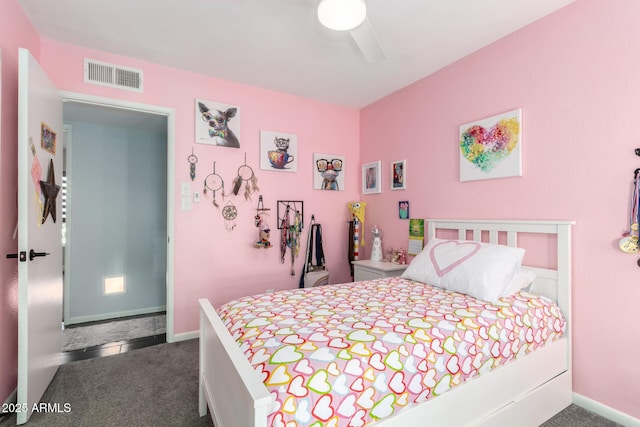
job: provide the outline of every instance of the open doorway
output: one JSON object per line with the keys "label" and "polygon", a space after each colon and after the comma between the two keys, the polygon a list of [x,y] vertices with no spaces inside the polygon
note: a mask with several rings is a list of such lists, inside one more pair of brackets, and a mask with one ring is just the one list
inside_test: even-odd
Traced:
{"label": "open doorway", "polygon": [[168,292],[171,252],[168,242],[171,226],[170,204],[169,117],[165,114],[109,105],[66,100],[64,105],[65,143],[63,195],[64,283],[64,320],[65,328],[63,347],[65,351],[101,346],[115,342],[131,342],[140,338],[153,336],[158,342],[163,342],[172,321],[167,313],[172,297]]}

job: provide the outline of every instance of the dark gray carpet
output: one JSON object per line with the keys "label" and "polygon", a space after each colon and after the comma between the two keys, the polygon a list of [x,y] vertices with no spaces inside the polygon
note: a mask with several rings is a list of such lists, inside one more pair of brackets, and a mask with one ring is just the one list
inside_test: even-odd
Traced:
{"label": "dark gray carpet", "polygon": [[164,313],[159,315],[152,315],[95,323],[87,325],[73,326],[68,327],[62,332],[63,340],[62,351],[68,351],[86,348],[113,342],[157,335],[162,334],[166,332],[166,318]]}
{"label": "dark gray carpet", "polygon": [[621,425],[593,413],[578,406],[572,404],[558,414],[542,425],[544,427],[622,427]]}
{"label": "dark gray carpet", "polygon": [[[34,413],[26,425],[31,426],[63,427],[68,426],[143,426],[213,426],[209,416],[200,418],[198,414],[198,340],[192,340],[183,342],[157,345],[112,356],[75,362],[61,366],[41,400],[48,403],[70,403],[72,412],[68,414],[44,413]],[[7,419],[0,419],[0,426],[15,425],[15,415]]]}
{"label": "dark gray carpet", "polygon": [[[71,404],[71,412],[67,414],[45,413],[34,413],[27,426],[65,427],[70,426],[114,427],[119,426],[188,427],[213,426],[209,416],[200,418],[197,411],[198,397],[198,339],[183,342],[157,345],[113,356],[74,362],[61,366],[41,401],[49,403]],[[619,425],[572,404],[542,426],[547,427],[615,427]],[[15,416],[0,418],[0,427],[15,426]]]}

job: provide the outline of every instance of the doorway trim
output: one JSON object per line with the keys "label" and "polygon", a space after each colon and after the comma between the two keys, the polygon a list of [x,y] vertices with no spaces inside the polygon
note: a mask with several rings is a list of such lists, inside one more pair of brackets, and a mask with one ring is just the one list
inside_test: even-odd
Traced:
{"label": "doorway trim", "polygon": [[166,107],[92,95],[66,91],[60,91],[63,102],[82,103],[119,109],[136,111],[166,116],[167,122],[167,228],[166,275],[166,342],[171,343],[175,341],[174,326],[174,219],[175,193],[174,189],[175,183],[175,109]]}

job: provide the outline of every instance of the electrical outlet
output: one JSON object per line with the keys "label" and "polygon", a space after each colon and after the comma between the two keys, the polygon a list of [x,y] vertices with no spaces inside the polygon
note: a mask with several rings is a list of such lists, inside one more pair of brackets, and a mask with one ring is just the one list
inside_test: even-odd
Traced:
{"label": "electrical outlet", "polygon": [[194,203],[199,203],[201,198],[201,196],[200,192],[197,192],[197,191],[193,193],[193,199]]}

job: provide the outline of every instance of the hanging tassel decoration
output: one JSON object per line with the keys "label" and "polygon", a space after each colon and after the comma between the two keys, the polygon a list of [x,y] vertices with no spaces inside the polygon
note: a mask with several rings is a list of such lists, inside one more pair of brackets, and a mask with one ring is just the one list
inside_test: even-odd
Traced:
{"label": "hanging tassel decoration", "polygon": [[247,182],[246,186],[245,184],[245,189],[244,196],[247,201],[251,200],[251,191],[249,182]]}
{"label": "hanging tassel decoration", "polygon": [[192,149],[192,153],[187,159],[189,163],[190,173],[190,177],[192,181],[194,181],[196,176],[196,163],[198,162],[198,158],[194,153],[193,147]]}
{"label": "hanging tassel decoration", "polygon": [[214,190],[213,193],[213,198],[212,202],[215,207],[219,209],[219,206],[216,200],[216,195]]}
{"label": "hanging tassel decoration", "polygon": [[233,184],[233,189],[232,191],[234,195],[238,195],[238,193],[241,187],[243,181],[241,176],[239,175],[234,179]]}

